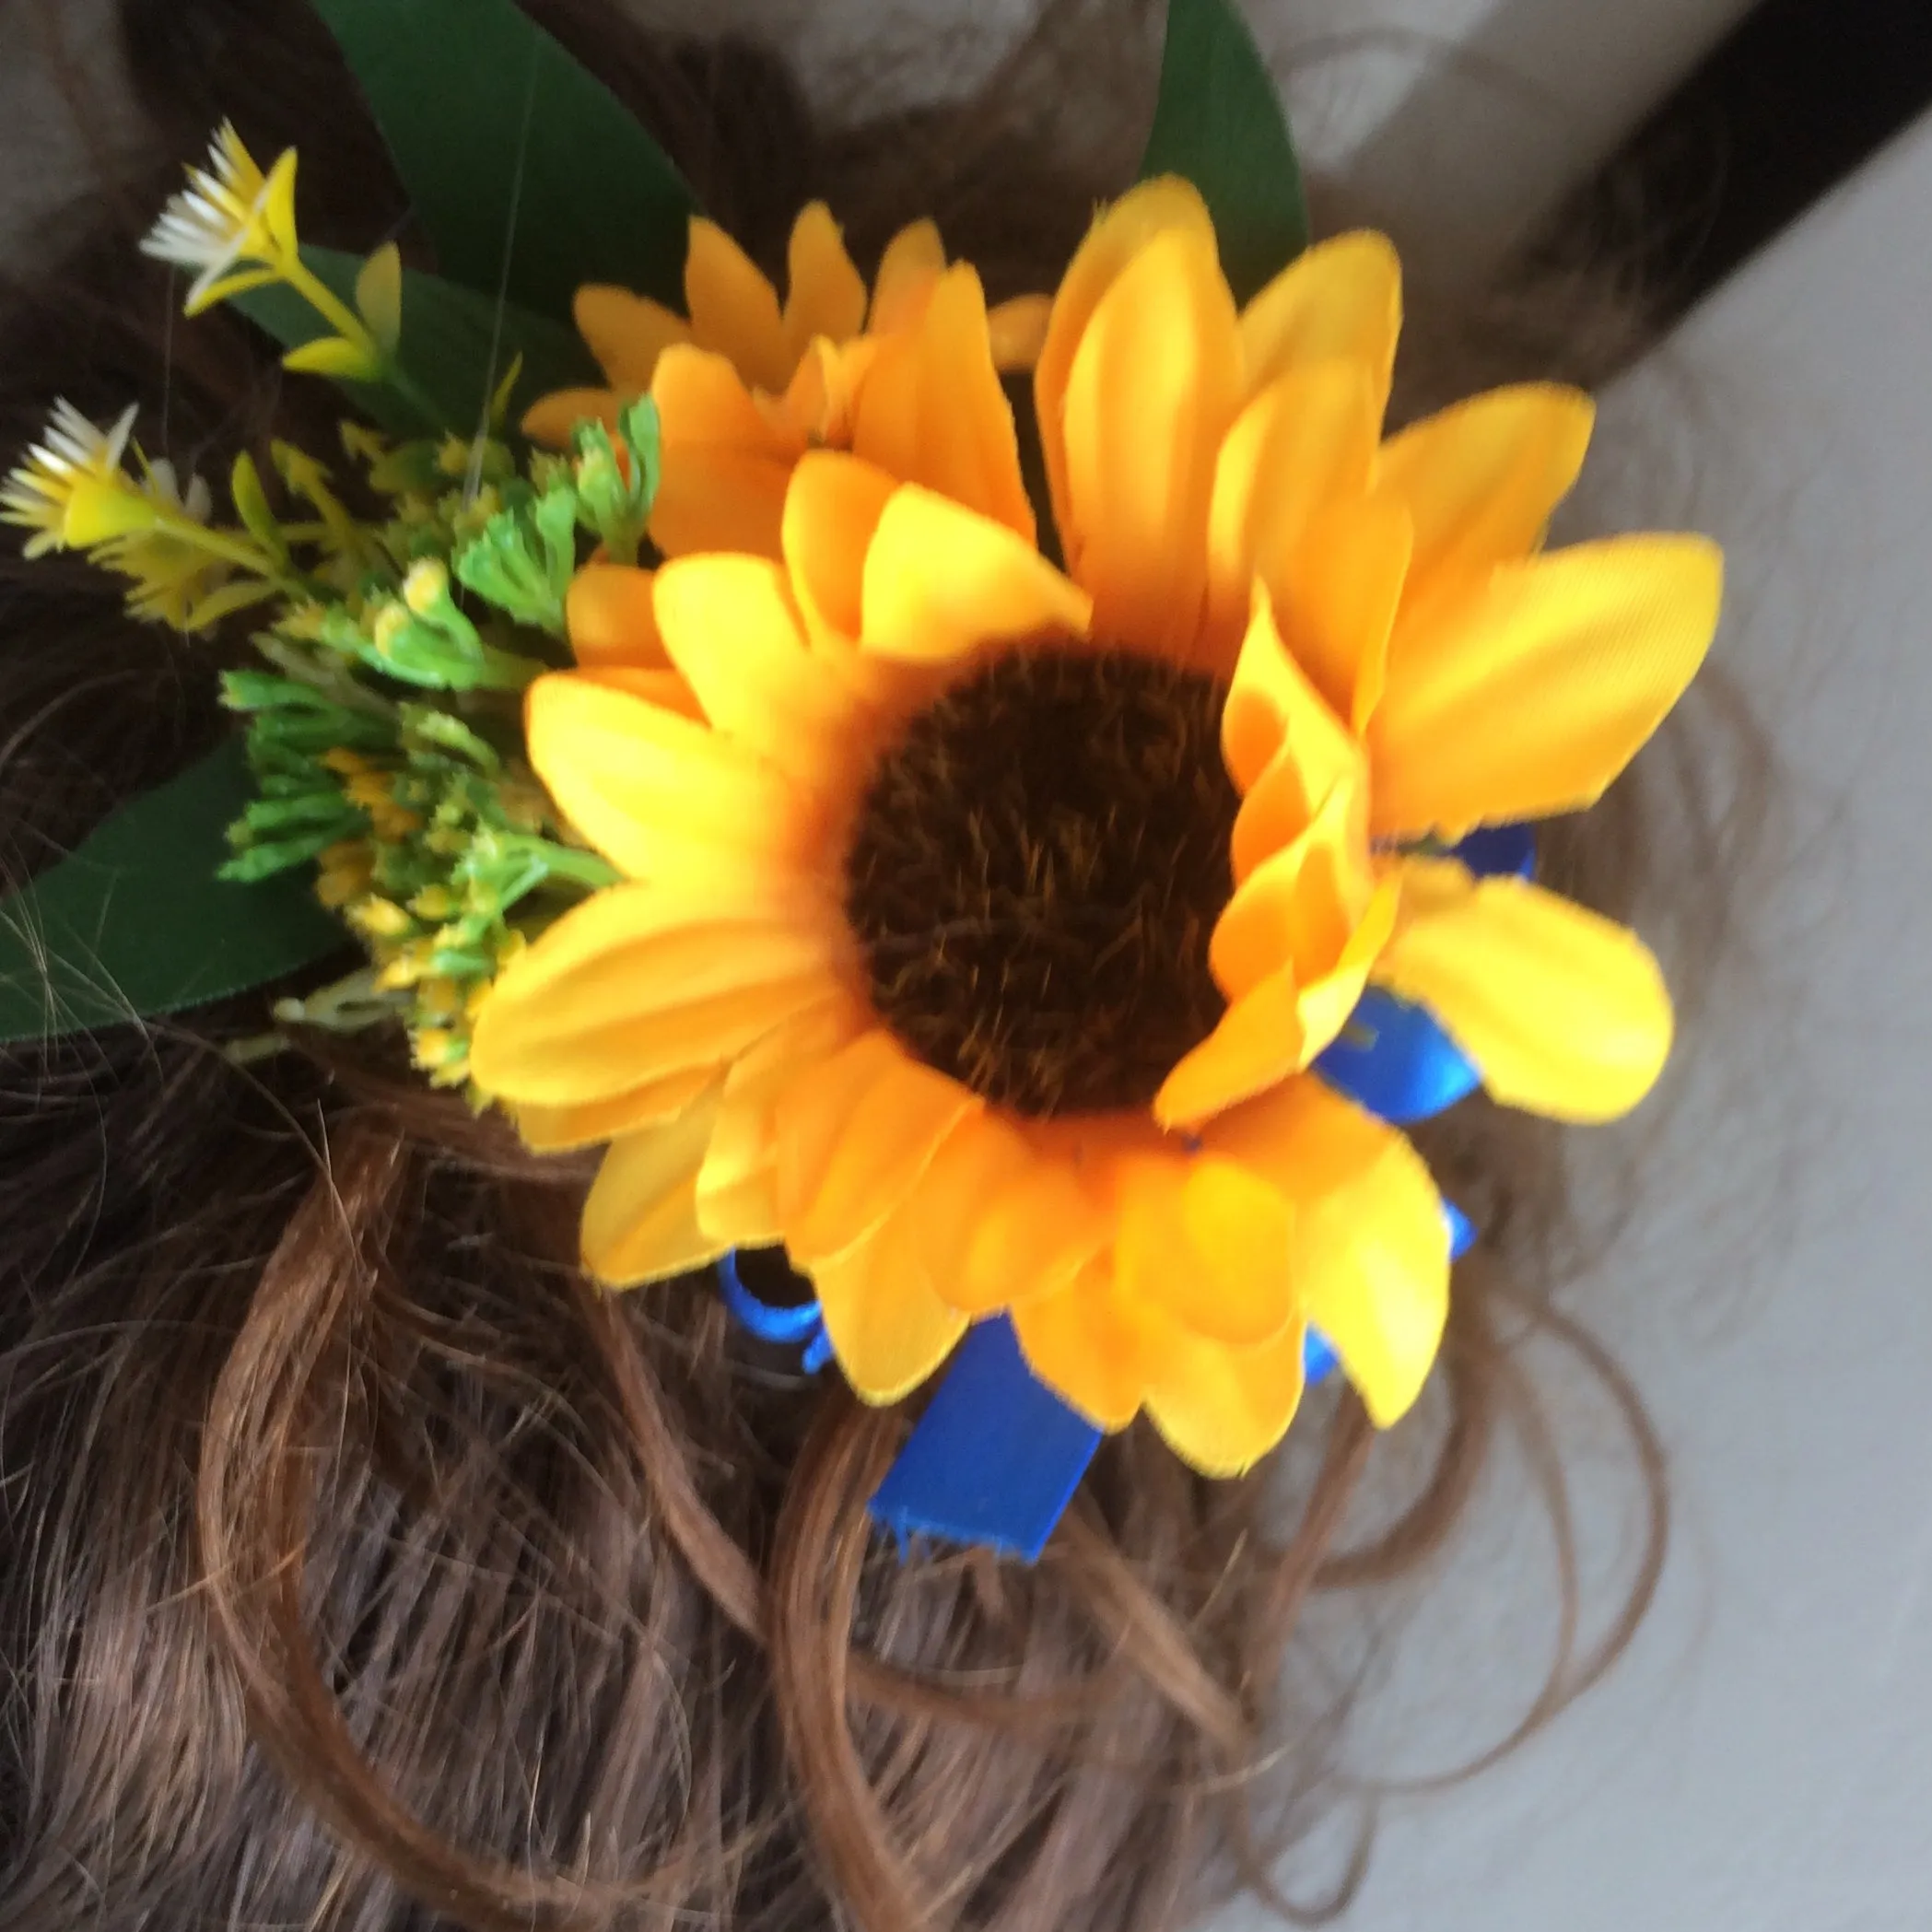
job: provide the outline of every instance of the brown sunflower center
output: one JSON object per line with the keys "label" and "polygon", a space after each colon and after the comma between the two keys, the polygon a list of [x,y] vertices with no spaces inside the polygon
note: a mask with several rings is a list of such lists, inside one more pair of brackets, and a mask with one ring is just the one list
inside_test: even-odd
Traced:
{"label": "brown sunflower center", "polygon": [[876,1012],[915,1055],[990,1100],[1033,1118],[1146,1106],[1177,1060],[1210,1033],[1224,1006],[1209,969],[1209,938],[1232,889],[1228,845],[1239,802],[1220,754],[1220,723],[1226,688],[1212,677],[1135,656],[1048,643],[997,659],[917,715],[876,767],[863,799],[847,866],[846,913],[864,953]]}

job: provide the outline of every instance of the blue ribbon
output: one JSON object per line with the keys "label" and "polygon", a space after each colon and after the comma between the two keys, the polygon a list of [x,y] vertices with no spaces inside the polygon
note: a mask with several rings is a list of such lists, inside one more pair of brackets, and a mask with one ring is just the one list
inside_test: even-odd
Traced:
{"label": "blue ribbon", "polygon": [[[1388,1123],[1404,1127],[1434,1117],[1468,1095],[1481,1083],[1479,1071],[1426,1010],[1376,987],[1367,988],[1338,1038],[1314,1062],[1314,1071],[1337,1090]],[[1530,876],[1535,863],[1534,829],[1526,824],[1481,829],[1461,842],[1452,853],[1478,876]]]}
{"label": "blue ribbon", "polygon": [[[988,1548],[1030,1563],[1036,1560],[1094,1458],[1102,1434],[1033,1376],[1010,1320],[1003,1316],[975,1324],[953,1353],[945,1376],[870,1504],[872,1518],[896,1536],[903,1553],[917,1536]],[[1371,987],[1359,1002],[1341,1037],[1313,1063],[1329,1085],[1392,1125],[1411,1125],[1451,1107],[1481,1083],[1476,1068],[1424,1009]],[[774,1307],[747,1292],[732,1255],[719,1265],[723,1295],[733,1314],[750,1331],[773,1343],[804,1345],[803,1366],[814,1373],[831,1358],[830,1343],[817,1303]],[[1535,865],[1534,828],[1518,824],[1484,829],[1463,840],[1451,854],[1480,876],[1530,876]],[[1310,1386],[1325,1381],[1340,1364],[1328,1341],[1311,1329],[1305,1341],[1304,1369]],[[1452,1259],[1461,1259],[1477,1237],[1471,1222],[1446,1200]]]}
{"label": "blue ribbon", "polygon": [[1002,1316],[974,1324],[953,1354],[945,1377],[871,1501],[872,1518],[897,1537],[903,1555],[914,1537],[928,1536],[967,1545],[982,1545],[1030,1563],[1036,1560],[1084,1475],[1103,1434],[1070,1408],[1028,1370],[1011,1320]]}
{"label": "blue ribbon", "polygon": [[782,1305],[767,1304],[750,1293],[743,1280],[736,1251],[727,1253],[717,1265],[722,1299],[731,1314],[752,1334],[777,1346],[802,1346],[802,1367],[806,1373],[816,1373],[831,1359],[832,1350],[818,1301]]}

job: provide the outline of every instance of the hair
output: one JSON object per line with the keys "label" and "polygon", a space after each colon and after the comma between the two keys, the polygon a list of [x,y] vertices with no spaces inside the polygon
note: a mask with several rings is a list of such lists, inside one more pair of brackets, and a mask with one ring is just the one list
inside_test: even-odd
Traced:
{"label": "hair", "polygon": [[[14,1932],[305,1925],[357,1932],[710,1925],[1118,1932],[1177,1924],[1215,1891],[1246,1884],[1297,1922],[1340,1911],[1368,1852],[1339,1776],[1349,1688],[1293,1666],[1317,1596],[1364,1606],[1425,1580],[1509,1426],[1556,1538],[1558,1655],[1505,1750],[1601,1676],[1644,1613],[1663,1558],[1668,1501],[1660,1449],[1629,1380],[1551,1292],[1576,1265],[1561,1130],[1473,1098],[1418,1138],[1484,1235],[1456,1273],[1442,1364],[1416,1417],[1380,1439],[1345,1388],[1314,1391],[1278,1456],[1239,1482],[1196,1478],[1142,1424],[1112,1439],[1036,1568],[957,1551],[906,1556],[870,1529],[865,1500],[908,1426],[734,1329],[704,1278],[613,1298],[587,1283],[575,1259],[583,1165],[527,1156],[499,1120],[423,1087],[392,1040],[303,1037],[264,1060],[228,1053],[266,1024],[259,992],[170,1020],[5,1050],[0,1105],[0,1917]],[[138,396],[159,453],[205,467],[274,434],[327,434],[327,409],[231,317],[175,329],[176,288],[132,244],[217,119],[230,115],[257,153],[301,142],[306,230],[361,249],[404,223],[404,200],[327,36],[296,0],[120,0],[138,137],[40,239],[0,314],[0,446],[23,448],[59,393],[101,418]],[[829,198],[863,261],[899,222],[930,212],[998,295],[1053,286],[1098,200],[1126,181],[1151,65],[1144,9],[1056,6],[974,100],[822,133],[781,63],[751,48],[650,35],[588,0],[531,5],[650,123],[715,214],[770,264],[802,201]],[[16,884],[221,733],[215,677],[246,637],[188,642],[129,622],[112,584],[76,559],[0,560],[0,862]],[[1728,708],[1699,699],[1597,812],[1547,828],[1542,876],[1611,913],[1644,898],[1674,977],[1712,954],[1737,804],[1703,749]],[[1399,411],[1505,376],[1598,380],[1635,341],[1598,292],[1569,270],[1559,286],[1503,285],[1450,317],[1411,290]],[[1529,1335],[1568,1348],[1614,1404],[1645,1500],[1643,1530],[1587,1645],[1561,1433],[1525,1361]],[[1120,74],[1118,115],[1074,153],[1047,132],[1072,59]],[[1347,1844],[1324,1861],[1313,1841],[1341,1815]]]}

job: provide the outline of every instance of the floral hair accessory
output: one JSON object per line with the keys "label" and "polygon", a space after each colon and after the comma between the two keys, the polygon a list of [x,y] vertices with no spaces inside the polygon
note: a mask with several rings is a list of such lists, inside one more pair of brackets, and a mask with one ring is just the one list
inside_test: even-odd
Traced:
{"label": "floral hair accessory", "polygon": [[[1542,532],[1585,457],[1589,400],[1551,384],[1496,391],[1384,436],[1401,305],[1394,252],[1366,233],[1308,246],[1287,130],[1250,41],[1221,0],[1176,0],[1145,180],[1098,217],[1053,298],[995,305],[925,223],[898,236],[868,288],[822,205],[798,217],[784,302],[725,234],[665,194],[661,221],[687,230],[676,314],[655,242],[626,276],[597,261],[570,304],[605,386],[557,329],[554,286],[476,328],[474,290],[299,247],[290,156],[263,177],[229,130],[151,245],[198,275],[190,304],[236,299],[389,428],[345,425],[359,514],[311,457],[278,447],[279,510],[247,455],[229,479],[237,527],[215,524],[209,495],[64,410],[0,501],[38,548],[81,547],[130,580],[133,607],[190,629],[259,606],[266,669],[228,674],[254,780],[222,872],[260,893],[303,875],[364,943],[362,966],[277,1013],[313,1025],[403,1021],[427,1075],[506,1109],[533,1148],[608,1145],[583,1214],[585,1264],[617,1288],[713,1265],[739,1318],[886,1404],[943,1375],[874,1505],[882,1522],[1036,1553],[1101,1437],[1144,1412],[1195,1469],[1234,1475],[1280,1441],[1309,1380],[1339,1364],[1381,1425],[1411,1406],[1436,1356],[1464,1223],[1401,1130],[1470,1092],[1567,1120],[1609,1119],[1644,1097],[1669,1052],[1671,1006],[1655,961],[1634,936],[1536,884],[1533,820],[1587,807],[1622,770],[1695,674],[1716,623],[1721,564],[1703,538],[1642,534],[1544,552]],[[338,0],[324,8],[382,108],[419,29]],[[810,1285],[800,1306],[762,1303],[737,1257],[779,1250]],[[479,14],[548,74],[564,56],[495,0]],[[64,866],[33,887],[73,931],[83,917]],[[568,70],[574,111],[618,139],[587,77]],[[1033,369],[1032,422],[1016,422],[1001,376]],[[423,214],[446,206],[418,128]],[[1045,485],[1028,493],[1021,431],[1037,434]],[[523,196],[562,135],[539,124]]]}

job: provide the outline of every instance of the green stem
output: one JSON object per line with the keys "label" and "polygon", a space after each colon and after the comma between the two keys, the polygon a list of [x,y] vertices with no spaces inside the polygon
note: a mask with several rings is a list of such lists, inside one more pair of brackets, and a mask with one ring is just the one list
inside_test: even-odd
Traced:
{"label": "green stem", "polygon": [[483,673],[477,682],[480,689],[520,693],[552,668],[540,661],[486,645],[483,645]]}
{"label": "green stem", "polygon": [[383,360],[380,347],[362,320],[306,266],[299,255],[293,255],[278,263],[285,280],[344,337],[368,348],[373,359]]}
{"label": "green stem", "polygon": [[332,291],[297,255],[279,264],[285,279],[340,335],[366,349],[382,370],[381,381],[421,415],[427,423],[441,430],[451,427],[436,404],[379,344],[361,317]]}
{"label": "green stem", "polygon": [[186,515],[156,505],[153,527],[157,532],[228,561],[247,573],[279,585],[287,581],[275,569],[267,554],[252,540],[228,534]]}
{"label": "green stem", "polygon": [[510,851],[541,860],[553,875],[597,891],[621,883],[623,874],[596,854],[533,836],[511,837],[502,841]]}

